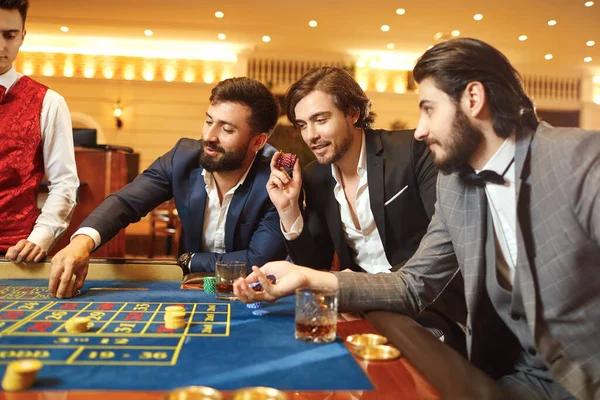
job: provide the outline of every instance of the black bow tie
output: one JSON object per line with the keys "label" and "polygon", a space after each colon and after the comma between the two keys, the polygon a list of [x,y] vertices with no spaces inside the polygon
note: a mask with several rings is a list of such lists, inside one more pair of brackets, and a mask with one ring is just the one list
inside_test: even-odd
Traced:
{"label": "black bow tie", "polygon": [[2,103],[4,97],[7,90],[5,86],[0,85],[0,103]]}
{"label": "black bow tie", "polygon": [[505,181],[504,176],[514,161],[514,157],[508,165],[504,171],[501,175],[494,171],[488,170],[483,170],[477,174],[470,166],[466,168],[460,174],[461,179],[468,183],[473,184],[477,186],[484,187],[486,182],[494,183],[495,184],[504,185]]}

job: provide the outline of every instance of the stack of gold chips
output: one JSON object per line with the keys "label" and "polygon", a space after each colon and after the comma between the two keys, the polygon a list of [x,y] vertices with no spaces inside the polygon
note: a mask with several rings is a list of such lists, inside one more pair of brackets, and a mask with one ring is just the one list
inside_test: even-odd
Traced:
{"label": "stack of gold chips", "polygon": [[165,308],[165,325],[167,329],[180,329],[185,327],[186,323],[185,319],[186,313],[184,307],[180,306],[169,306]]}
{"label": "stack of gold chips", "polygon": [[83,333],[88,332],[89,328],[90,318],[88,317],[73,317],[66,322],[65,327],[68,333]]}
{"label": "stack of gold chips", "polygon": [[13,361],[8,364],[2,382],[2,388],[6,391],[20,391],[25,390],[32,386],[37,376],[37,372],[41,369],[43,364],[38,360],[32,359]]}

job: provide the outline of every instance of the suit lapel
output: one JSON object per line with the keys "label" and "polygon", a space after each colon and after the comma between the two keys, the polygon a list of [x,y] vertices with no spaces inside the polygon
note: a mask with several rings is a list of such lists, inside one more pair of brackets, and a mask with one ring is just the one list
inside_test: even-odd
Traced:
{"label": "suit lapel", "polygon": [[536,304],[536,292],[534,278],[531,270],[532,266],[531,254],[529,254],[529,250],[533,249],[533,243],[530,237],[532,230],[531,224],[530,193],[530,187],[524,188],[530,176],[530,148],[534,133],[532,130],[524,129],[516,140],[515,157],[516,197],[517,239],[517,261],[516,272],[517,276],[516,281],[519,285],[523,305],[529,326],[535,338]]}
{"label": "suit lapel", "polygon": [[533,136],[533,131],[526,129],[524,129],[520,137],[517,138],[515,148],[515,162],[516,194],[516,198],[518,202],[522,182],[529,177],[529,168],[524,168],[525,166],[526,160],[529,154],[529,150]]}
{"label": "suit lapel", "polygon": [[334,195],[335,180],[331,174],[331,168],[329,165],[324,169],[324,173],[327,174],[327,186],[323,188],[324,197],[323,195],[324,203],[325,216],[335,250],[338,255],[340,266],[352,266],[352,258],[349,252],[348,248],[342,228],[341,215],[339,205]]}
{"label": "suit lapel", "polygon": [[367,177],[368,181],[369,197],[371,208],[382,243],[386,249],[386,234],[384,201],[385,197],[384,184],[384,171],[383,158],[381,154],[383,150],[383,146],[379,134],[372,132],[366,132],[363,137],[366,142],[367,164]]}
{"label": "suit lapel", "polygon": [[[190,235],[186,235],[191,246],[189,251],[201,251],[202,245],[203,228],[204,220],[204,211],[206,207],[206,202],[207,194],[205,188],[205,181],[202,175],[202,168],[197,168],[191,172],[190,176],[189,199],[189,205],[188,210],[203,210],[197,215],[188,216],[191,222],[186,227]],[[188,218],[184,215],[179,215],[182,221]]]}
{"label": "suit lapel", "polygon": [[465,268],[463,275],[465,282],[466,299],[468,310],[474,313],[477,303],[479,294],[485,292],[485,281],[486,259],[485,248],[487,232],[487,200],[484,188],[473,186],[463,186],[466,215],[464,215],[465,221],[462,222],[465,230],[465,259],[473,261],[464,263]]}

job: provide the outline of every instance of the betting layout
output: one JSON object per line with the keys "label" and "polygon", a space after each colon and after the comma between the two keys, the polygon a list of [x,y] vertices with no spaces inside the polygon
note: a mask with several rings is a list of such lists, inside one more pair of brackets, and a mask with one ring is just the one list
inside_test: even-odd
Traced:
{"label": "betting layout", "polygon": [[[3,287],[0,292],[0,365],[22,358],[35,358],[43,360],[44,364],[171,366],[176,364],[183,345],[188,337],[210,337],[229,336],[231,313],[229,304],[217,303],[102,302],[96,301],[91,302],[71,300],[67,301],[51,301],[47,289],[39,287]],[[177,304],[185,308],[187,324],[183,329],[166,329],[164,322],[165,307]],[[91,321],[89,332],[77,334],[67,333],[65,323],[72,317],[88,317]]]}

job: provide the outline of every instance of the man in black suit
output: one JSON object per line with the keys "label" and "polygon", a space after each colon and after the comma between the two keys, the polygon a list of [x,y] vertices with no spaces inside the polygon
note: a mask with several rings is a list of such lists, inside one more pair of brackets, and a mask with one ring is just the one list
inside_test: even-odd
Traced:
{"label": "man in black suit", "polygon": [[[286,96],[286,110],[289,120],[300,129],[304,140],[318,159],[307,166],[302,174],[297,161],[291,179],[285,171],[274,168],[281,153],[276,153],[271,163],[272,172],[267,187],[271,199],[278,211],[289,254],[295,263],[321,269],[330,269],[335,252],[339,258],[340,269],[373,273],[388,273],[401,267],[415,252],[426,230],[434,210],[437,173],[426,144],[415,140],[412,131],[370,130],[376,115],[370,111],[371,102],[350,74],[340,68],[324,67],[310,71],[288,89]],[[420,316],[420,322],[426,326],[443,329],[446,338],[461,336],[452,320],[464,323],[465,311],[462,278],[457,276],[446,296],[437,300],[430,309]],[[302,213],[298,198],[303,187],[305,196],[305,207]]]}
{"label": "man in black suit", "polygon": [[174,198],[182,226],[181,252],[180,263],[185,272],[214,271],[215,261],[234,260],[245,261],[249,270],[252,265],[261,265],[269,261],[285,259],[286,255],[284,240],[279,227],[279,217],[265,190],[270,173],[269,164],[275,149],[265,144],[277,121],[279,109],[276,99],[262,83],[249,78],[233,78],[222,81],[213,88],[203,128],[202,140],[182,138],[172,150],[160,157],[130,184],[108,197],[83,223],[73,236],[70,244],[53,257],[49,288],[51,293],[60,297],[64,296],[72,276],[77,275],[74,291],[82,287],[87,273],[89,256],[92,251],[108,241],[129,224],[137,221],[163,202]]}

